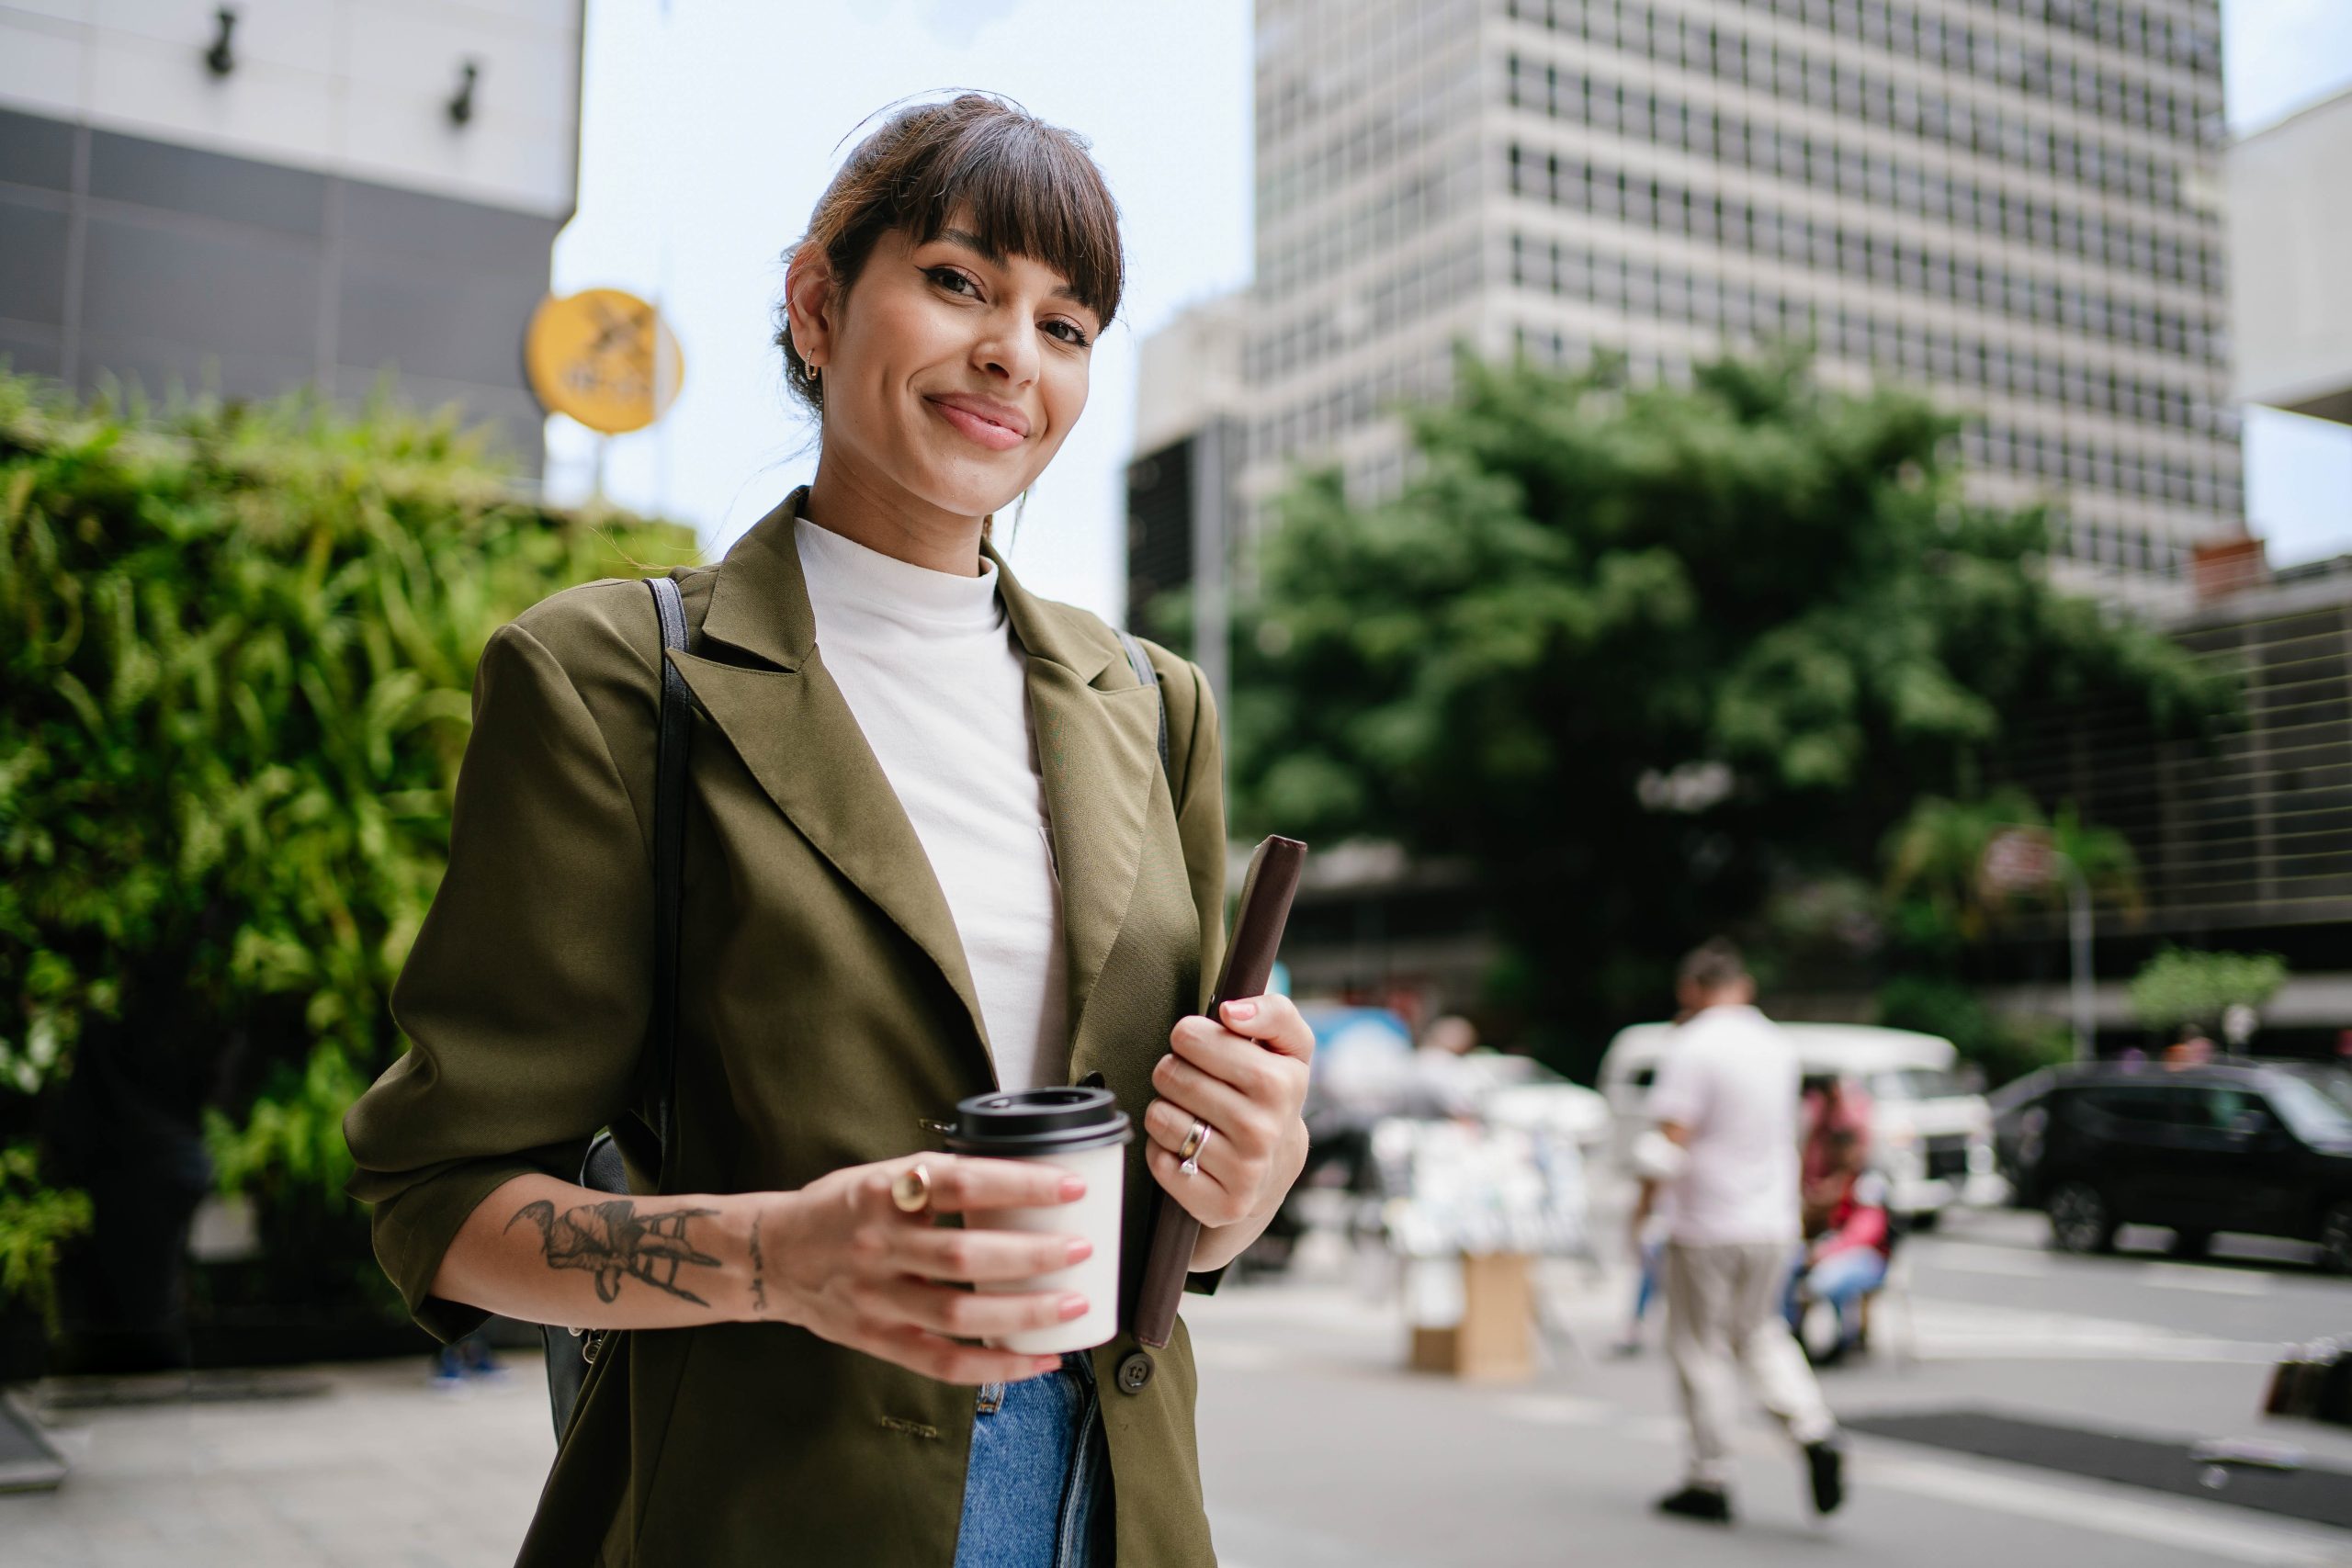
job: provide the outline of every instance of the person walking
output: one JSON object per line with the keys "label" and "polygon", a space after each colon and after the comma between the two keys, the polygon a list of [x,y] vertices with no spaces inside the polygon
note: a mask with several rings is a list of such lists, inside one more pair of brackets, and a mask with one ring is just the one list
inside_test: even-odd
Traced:
{"label": "person walking", "polygon": [[[991,517],[1030,489],[1081,414],[1092,345],[1115,316],[1124,265],[1113,197],[1081,141],[988,95],[898,111],[852,151],[790,254],[777,345],[820,431],[816,472],[710,568],[677,569],[692,652],[665,655],[651,592],[629,580],[557,593],[489,639],[457,788],[447,874],[390,998],[411,1048],[350,1111],[345,1128],[380,1260],[419,1321],[446,1341],[497,1314],[606,1331],[518,1558],[524,1568],[851,1564],[887,1568],[1210,1568],[1194,1426],[1195,1364],[1182,1326],[1156,1352],[1124,1331],[1091,1352],[1031,1356],[989,1343],[1088,1315],[1084,1296],[1016,1287],[1086,1257],[1086,1237],[991,1226],[992,1213],[1074,1202],[1085,1182],[1051,1164],[929,1153],[967,1097],[1066,1084],[1106,1088],[1143,1130],[1125,1155],[1122,1296],[1140,1281],[1147,1219],[1165,1190],[1204,1227],[1188,1263],[1202,1289],[1264,1228],[1302,1165],[1311,1032],[1286,998],[1239,998],[1202,1018],[1222,949],[1226,840],[1217,719],[1198,667],[1019,587]],[[654,1001],[656,728],[664,657],[694,698],[670,1137],[640,1069]],[[630,1170],[627,1197],[577,1185],[583,1147],[609,1126]]]}
{"label": "person walking", "polygon": [[1792,1045],[1754,1005],[1754,985],[1736,946],[1716,939],[1684,958],[1678,972],[1679,999],[1690,1015],[1661,1068],[1647,1106],[1657,1124],[1636,1143],[1635,1164],[1644,1179],[1634,1223],[1641,1224],[1662,1191],[1671,1194],[1673,1216],[1664,1260],[1668,1348],[1690,1433],[1686,1483],[1657,1504],[1666,1514],[1716,1523],[1731,1522],[1732,1435],[1738,1415],[1735,1368],[1745,1371],[1762,1402],[1803,1449],[1815,1510],[1826,1516],[1843,1503],[1843,1457],[1834,1419],[1782,1315],[1786,1282],[1800,1238],[1798,1144],[1799,1066]]}
{"label": "person walking", "polygon": [[[1628,1234],[1629,1250],[1637,1272],[1624,1335],[1611,1349],[1620,1359],[1638,1357],[1644,1350],[1644,1325],[1657,1296],[1667,1238],[1672,1228],[1671,1201],[1663,1192],[1651,1192],[1641,1198],[1629,1216]],[[1688,1009],[1679,1007],[1669,1026],[1666,1050],[1670,1053],[1677,1032],[1692,1016]]]}

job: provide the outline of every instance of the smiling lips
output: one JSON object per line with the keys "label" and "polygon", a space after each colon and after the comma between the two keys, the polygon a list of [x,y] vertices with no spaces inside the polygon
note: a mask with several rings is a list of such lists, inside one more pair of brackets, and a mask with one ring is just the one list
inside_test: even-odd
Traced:
{"label": "smiling lips", "polygon": [[1016,409],[995,400],[970,394],[932,394],[925,400],[956,430],[973,441],[994,451],[1009,451],[1022,445],[1029,432],[1029,420]]}

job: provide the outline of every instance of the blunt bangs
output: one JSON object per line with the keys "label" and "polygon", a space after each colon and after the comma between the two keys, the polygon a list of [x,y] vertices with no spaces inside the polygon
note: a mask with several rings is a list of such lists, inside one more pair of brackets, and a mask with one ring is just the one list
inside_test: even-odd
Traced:
{"label": "blunt bangs", "polygon": [[[843,288],[852,288],[883,234],[901,229],[918,244],[936,240],[952,224],[967,227],[983,250],[998,257],[1023,256],[1054,270],[1104,328],[1114,320],[1124,289],[1124,262],[1116,204],[1083,139],[992,96],[968,92],[944,102],[916,105],[892,116],[857,145],[818,202],[804,237],[786,256],[811,247],[824,255]],[[785,354],[793,391],[821,414],[822,389],[808,378],[790,339],[788,313],[779,306],[775,341]]]}
{"label": "blunt bangs", "polygon": [[825,247],[840,271],[854,278],[884,231],[903,228],[917,244],[935,240],[960,215],[985,249],[999,255],[1027,257],[1058,272],[1103,326],[1114,318],[1123,293],[1124,265],[1115,202],[1081,139],[990,96],[969,93],[944,104],[920,106],[900,113],[865,140],[841,171],[820,209],[840,195],[853,207],[837,242]]}

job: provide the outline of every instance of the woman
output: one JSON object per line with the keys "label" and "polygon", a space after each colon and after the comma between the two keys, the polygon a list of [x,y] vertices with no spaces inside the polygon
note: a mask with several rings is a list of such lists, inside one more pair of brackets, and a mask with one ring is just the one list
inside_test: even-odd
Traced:
{"label": "woman", "polygon": [[[1818,1366],[1835,1366],[1863,1343],[1866,1327],[1864,1303],[1884,1284],[1894,1238],[1886,1204],[1887,1182],[1862,1158],[1860,1135],[1849,1129],[1826,1134],[1834,1174],[1825,1179],[1825,1189],[1834,1190],[1834,1196],[1808,1196],[1804,1247],[1788,1284],[1783,1310],[1792,1332]],[[1804,1334],[1805,1305],[1815,1300],[1830,1304],[1838,1334],[1831,1347],[1816,1352]]]}
{"label": "woman", "polygon": [[1216,719],[1198,669],[1154,649],[1148,685],[1096,617],[1023,592],[989,545],[989,520],[1041,473],[1084,408],[1090,347],[1115,312],[1123,275],[1114,205],[1080,141],[991,98],[969,96],[899,113],[854,152],[791,254],[778,343],[822,430],[817,475],[708,570],[679,570],[695,651],[673,658],[695,694],[675,1119],[661,1195],[614,1201],[571,1182],[585,1139],[610,1123],[642,1195],[655,1159],[637,1074],[651,1002],[650,809],[661,641],[644,587],[605,581],[555,595],[497,633],[483,654],[446,879],[392,998],[412,1048],[352,1111],[347,1128],[382,1261],[421,1322],[447,1338],[493,1311],[533,1321],[626,1329],[599,1356],[521,1556],[526,1564],[1025,1564],[1213,1562],[1193,1434],[1194,1368],[1184,1334],[1155,1354],[1125,1337],[1070,1359],[1009,1354],[977,1342],[1080,1315],[1083,1300],[968,1289],[1064,1267],[1082,1242],[956,1225],[961,1214],[1071,1201],[1076,1183],[1045,1167],[929,1153],[957,1100],[999,1087],[1102,1083],[1143,1125],[1125,1176],[1125,1289],[1133,1294],[1150,1205],[1165,1189],[1204,1224],[1193,1265],[1204,1287],[1266,1224],[1302,1163],[1309,1031],[1286,999],[1264,997],[1195,1018],[1222,945],[1224,831]]}

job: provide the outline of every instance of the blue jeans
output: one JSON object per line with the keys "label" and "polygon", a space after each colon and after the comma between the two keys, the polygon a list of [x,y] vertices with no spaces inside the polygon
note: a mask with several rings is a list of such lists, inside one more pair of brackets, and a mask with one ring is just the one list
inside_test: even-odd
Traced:
{"label": "blue jeans", "polygon": [[1109,1488],[1108,1458],[1091,1363],[1084,1354],[1065,1355],[1061,1371],[1019,1382],[984,1385],[978,1398],[954,1568],[1089,1568],[1110,1562],[1107,1545],[1097,1551],[1096,1534],[1109,1525],[1109,1510],[1102,1506]]}
{"label": "blue jeans", "polygon": [[1638,1338],[1638,1330],[1657,1293],[1661,1269],[1664,1244],[1660,1242],[1642,1245],[1639,1249],[1640,1271],[1631,1319],[1634,1337]]}
{"label": "blue jeans", "polygon": [[1883,1285],[1888,1260],[1871,1247],[1855,1247],[1843,1249],[1792,1277],[1786,1313],[1793,1329],[1801,1321],[1799,1292],[1829,1303],[1834,1311],[1842,1344],[1851,1347],[1860,1332],[1860,1321],[1858,1307],[1861,1299]]}

